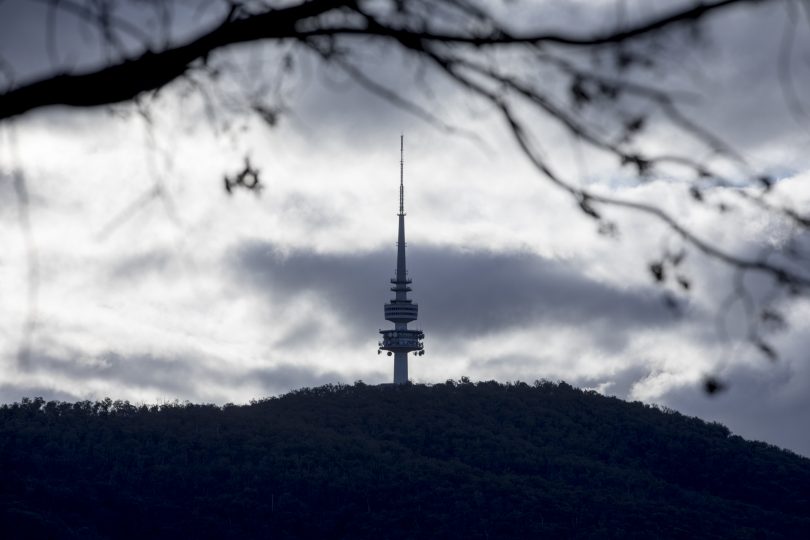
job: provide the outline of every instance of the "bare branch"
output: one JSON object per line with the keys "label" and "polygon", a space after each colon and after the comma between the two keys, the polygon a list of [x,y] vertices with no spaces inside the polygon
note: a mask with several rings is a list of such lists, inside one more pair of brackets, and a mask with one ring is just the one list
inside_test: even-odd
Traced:
{"label": "bare branch", "polygon": [[666,14],[619,31],[612,31],[587,35],[572,33],[544,32],[535,34],[517,35],[498,28],[487,34],[452,33],[425,31],[416,31],[405,28],[392,28],[379,23],[367,28],[323,28],[311,31],[312,35],[329,35],[348,34],[375,35],[392,38],[401,41],[411,41],[415,39],[430,42],[463,44],[484,47],[500,45],[552,44],[576,47],[590,47],[602,45],[623,43],[675,25],[694,22],[713,12],[738,5],[764,2],[764,0],[723,0],[705,4],[698,4],[691,8],[678,8]]}
{"label": "bare branch", "polygon": [[429,50],[424,51],[452,78],[467,88],[495,105],[500,110],[521,150],[538,170],[553,183],[573,196],[584,212],[598,219],[602,217],[592,208],[592,203],[600,203],[620,208],[631,209],[654,217],[665,224],[687,242],[706,255],[739,269],[760,272],[773,276],[778,283],[795,285],[810,289],[810,275],[800,274],[762,259],[749,259],[732,254],[699,237],[661,208],[649,204],[596,194],[576,186],[564,180],[551,169],[550,165],[536,154],[528,140],[525,128],[509,106],[502,98],[459,72],[453,64]]}
{"label": "bare branch", "polygon": [[[438,33],[423,29],[392,28],[370,18],[367,27],[315,24],[305,25],[321,15],[348,7],[365,16],[354,0],[312,0],[298,4],[242,17],[230,14],[217,26],[185,44],[156,53],[149,51],[138,57],[85,74],[59,74],[11,90],[0,96],[0,120],[18,115],[37,108],[52,105],[90,106],[115,103],[131,99],[145,91],[158,89],[182,75],[194,61],[205,58],[215,50],[230,45],[260,40],[305,39],[314,36],[359,35],[392,39],[407,46],[427,42],[467,44],[479,47],[490,46],[550,43],[573,46],[593,46],[627,41],[678,24],[698,20],[710,13],[735,5],[758,2],[762,0],[725,0],[679,9],[624,30],[588,36],[569,35],[556,33],[516,36],[499,29],[489,33],[477,35],[466,33]],[[59,5],[82,16],[99,19],[97,15],[68,0],[60,0]],[[128,28],[116,18],[114,26],[108,16],[101,16],[101,23],[111,28],[107,39],[114,39],[111,27]]]}
{"label": "bare branch", "polygon": [[298,23],[350,3],[351,0],[334,1],[324,0],[312,0],[293,6],[233,20],[230,15],[215,28],[186,44],[157,53],[147,52],[135,59],[127,60],[93,72],[79,75],[61,74],[13,89],[0,96],[0,120],[12,117],[43,106],[54,105],[91,106],[115,103],[132,99],[143,92],[161,88],[184,73],[193,61],[207,57],[212,51],[229,45],[265,39],[301,38],[301,34]]}

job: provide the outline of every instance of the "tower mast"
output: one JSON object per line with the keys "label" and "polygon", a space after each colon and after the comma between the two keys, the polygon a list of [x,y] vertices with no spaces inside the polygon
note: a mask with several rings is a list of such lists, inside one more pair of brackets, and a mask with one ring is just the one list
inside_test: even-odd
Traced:
{"label": "tower mast", "polygon": [[401,135],[401,148],[400,171],[400,192],[399,190],[400,198],[399,215],[404,215],[404,135]]}
{"label": "tower mast", "polygon": [[408,297],[411,281],[408,277],[406,265],[406,258],[404,196],[404,136],[401,135],[400,179],[398,225],[397,258],[396,276],[389,281],[393,284],[391,291],[395,293],[395,298],[384,306],[385,319],[394,323],[394,329],[380,330],[383,339],[379,343],[378,355],[382,350],[387,351],[388,356],[394,355],[394,384],[404,384],[408,382],[408,353],[414,352],[418,355],[424,355],[424,347],[422,341],[424,334],[421,330],[408,329],[407,324],[416,320],[418,315],[418,305],[412,302]]}

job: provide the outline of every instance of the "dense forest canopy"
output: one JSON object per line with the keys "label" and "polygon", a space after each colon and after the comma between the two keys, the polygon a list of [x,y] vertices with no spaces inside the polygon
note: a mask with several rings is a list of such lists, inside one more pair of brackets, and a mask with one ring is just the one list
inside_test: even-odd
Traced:
{"label": "dense forest canopy", "polygon": [[346,538],[806,538],[810,530],[810,460],[766,444],[745,441],[720,425],[638,403],[630,403],[558,383],[471,383],[467,379],[438,385],[372,386],[361,384],[309,388],[242,406],[181,403],[138,405],[112,400],[70,403],[29,399],[0,408],[0,532],[64,538],[174,538],[315,537]]}

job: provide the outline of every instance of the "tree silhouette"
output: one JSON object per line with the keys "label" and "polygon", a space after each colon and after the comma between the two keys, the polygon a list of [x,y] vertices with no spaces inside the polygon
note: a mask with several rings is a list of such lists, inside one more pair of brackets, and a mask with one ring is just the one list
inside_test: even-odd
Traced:
{"label": "tree silhouette", "polygon": [[[7,81],[0,89],[0,120],[7,121],[33,110],[55,105],[92,107],[136,100],[148,117],[148,100],[168,84],[182,79],[207,99],[207,87],[217,84],[222,68],[211,60],[219,51],[244,43],[292,45],[291,52],[280,57],[279,76],[292,68],[294,52],[314,52],[324,65],[343,69],[359,86],[451,133],[463,131],[444,122],[435,111],[382,84],[360,66],[358,50],[371,46],[392,47],[410,56],[454,86],[490,105],[509,129],[516,144],[546,181],[569,194],[583,213],[597,221],[599,232],[616,235],[618,225],[605,217],[604,209],[614,207],[641,213],[665,225],[682,239],[687,251],[668,252],[645,263],[657,283],[675,283],[685,294],[691,288],[690,278],[678,269],[686,252],[698,252],[728,266],[737,276],[734,298],[752,304],[750,339],[768,358],[777,355],[762,336],[763,327],[783,319],[773,303],[753,303],[742,276],[751,273],[767,275],[783,297],[808,292],[807,252],[799,245],[810,226],[810,216],[772,197],[775,178],[753,168],[742,155],[683,111],[681,91],[651,83],[668,51],[681,47],[701,48],[709,23],[743,9],[786,10],[792,22],[784,38],[780,70],[786,101],[797,117],[804,113],[793,83],[789,59],[797,19],[810,9],[802,0],[725,0],[667,3],[646,13],[625,13],[619,22],[608,22],[587,30],[571,27],[536,29],[522,21],[541,19],[549,4],[523,5],[510,1],[412,0],[202,1],[192,5],[195,17],[184,2],[41,0],[46,9],[52,72],[27,80],[15,80],[8,60],[0,62]],[[759,255],[741,255],[703,237],[660,205],[607,195],[565,176],[541,148],[542,141],[531,127],[535,117],[549,118],[592,152],[608,157],[642,182],[663,173],[680,179],[694,201],[724,215],[731,212],[734,204],[749,205],[790,226],[791,239]],[[102,62],[74,70],[61,68],[53,43],[59,19],[76,18],[93,31],[100,42]],[[698,141],[707,154],[702,160],[691,153],[663,153],[646,149],[642,143],[651,124],[664,124],[676,135]],[[259,173],[246,162],[245,170],[224,178],[227,190],[261,188]],[[275,124],[284,107],[267,105],[257,95],[244,95],[248,107],[269,124]],[[142,24],[128,15],[142,9],[152,9],[159,24]]]}

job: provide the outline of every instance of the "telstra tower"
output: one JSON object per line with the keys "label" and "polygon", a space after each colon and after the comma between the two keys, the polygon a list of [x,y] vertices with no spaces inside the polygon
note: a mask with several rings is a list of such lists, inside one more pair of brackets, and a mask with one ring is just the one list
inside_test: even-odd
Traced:
{"label": "telstra tower", "polygon": [[408,276],[406,265],[405,223],[404,200],[404,136],[401,136],[400,185],[399,196],[398,231],[396,276],[389,281],[394,285],[390,288],[395,294],[395,298],[384,306],[385,319],[395,324],[393,329],[379,331],[383,339],[379,343],[378,355],[383,350],[387,351],[388,356],[394,355],[394,384],[404,384],[408,382],[408,353],[414,352],[418,355],[424,355],[424,347],[422,341],[424,334],[421,330],[407,329],[408,323],[416,320],[418,313],[418,305],[412,302],[408,297],[411,281]]}

